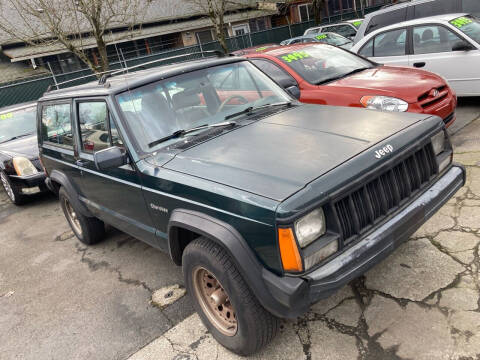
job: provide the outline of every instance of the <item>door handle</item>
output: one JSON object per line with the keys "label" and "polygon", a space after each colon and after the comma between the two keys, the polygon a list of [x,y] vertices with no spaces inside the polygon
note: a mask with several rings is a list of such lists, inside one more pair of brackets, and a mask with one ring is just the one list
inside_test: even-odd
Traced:
{"label": "door handle", "polygon": [[78,160],[77,159],[76,164],[77,166],[81,167],[85,167],[87,163],[86,161]]}
{"label": "door handle", "polygon": [[413,66],[417,68],[422,68],[427,64],[424,62],[416,62],[418,63],[414,63]]}

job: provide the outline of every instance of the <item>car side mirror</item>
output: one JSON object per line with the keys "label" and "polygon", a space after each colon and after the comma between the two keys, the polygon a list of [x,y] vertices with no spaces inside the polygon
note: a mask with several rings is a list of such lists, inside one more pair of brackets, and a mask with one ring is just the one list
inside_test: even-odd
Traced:
{"label": "car side mirror", "polygon": [[94,159],[97,170],[105,170],[122,166],[128,164],[128,158],[127,154],[122,151],[119,147],[115,146],[109,148],[95,152],[94,155]]}
{"label": "car side mirror", "polygon": [[469,51],[474,49],[474,47],[472,45],[465,41],[457,41],[452,47],[452,51]]}
{"label": "car side mirror", "polygon": [[301,96],[301,93],[299,87],[296,85],[292,85],[285,88],[285,90],[292,96],[298,100]]}

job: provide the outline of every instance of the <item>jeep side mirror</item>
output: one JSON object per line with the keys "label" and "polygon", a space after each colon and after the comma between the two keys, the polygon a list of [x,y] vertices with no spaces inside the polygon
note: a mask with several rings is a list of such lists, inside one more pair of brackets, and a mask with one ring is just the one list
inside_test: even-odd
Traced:
{"label": "jeep side mirror", "polygon": [[465,41],[458,41],[452,45],[452,51],[469,51],[474,49],[474,47],[472,45]]}
{"label": "jeep side mirror", "polygon": [[292,85],[284,89],[291,95],[298,100],[299,98],[300,100],[301,93],[299,87],[296,85]]}
{"label": "jeep side mirror", "polygon": [[127,164],[129,162],[127,161],[128,157],[127,154],[122,151],[119,147],[115,146],[109,148],[95,152],[94,155],[94,159],[97,170],[105,170],[122,166]]}

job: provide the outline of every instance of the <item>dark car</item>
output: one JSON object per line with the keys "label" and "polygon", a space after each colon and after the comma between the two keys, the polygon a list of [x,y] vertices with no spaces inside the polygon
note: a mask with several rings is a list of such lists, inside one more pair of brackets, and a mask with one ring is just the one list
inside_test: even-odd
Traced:
{"label": "dark car", "polygon": [[46,176],[39,160],[37,136],[36,133],[36,103],[27,103],[4,108],[0,109],[0,176],[3,187],[11,201],[17,205],[23,204],[27,199],[28,195],[34,193],[46,190],[45,181]]}
{"label": "dark car", "polygon": [[452,149],[442,118],[427,115],[390,113],[342,107],[321,106],[299,103],[247,60],[236,57],[198,60],[115,76],[82,86],[48,92],[39,101],[39,144],[42,161],[48,173],[47,185],[58,192],[62,208],[76,236],[86,244],[96,243],[104,237],[107,223],[168,253],[175,263],[182,266],[187,290],[193,297],[196,310],[211,333],[222,345],[241,355],[253,354],[274,337],[279,327],[279,318],[295,318],[305,313],[313,303],[328,296],[385,258],[413,233],[465,184],[465,169],[452,163]]}

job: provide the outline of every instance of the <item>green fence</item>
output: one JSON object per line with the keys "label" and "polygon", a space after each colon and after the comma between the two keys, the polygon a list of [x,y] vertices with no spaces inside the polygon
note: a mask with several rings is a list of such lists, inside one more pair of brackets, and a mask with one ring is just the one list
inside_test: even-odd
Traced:
{"label": "green fence", "polygon": [[[60,83],[71,80],[76,79],[60,86],[61,87],[69,87],[79,85],[96,79],[96,76],[88,69],[84,69],[68,73],[60,74],[55,74],[55,76],[39,77],[13,82],[0,86],[0,108],[6,106],[35,100],[42,96],[49,86],[55,87],[55,83]],[[288,38],[302,35],[306,29],[315,25],[313,21],[310,21],[287,26],[278,27],[263,31],[251,33],[227,39],[227,45],[230,51],[234,51],[254,46],[270,43],[279,43]],[[220,44],[216,41],[209,43],[181,48],[160,52],[155,54],[128,59],[122,64],[118,62],[110,64],[111,70],[120,69],[125,65],[129,67],[146,63],[156,60],[173,57],[180,55],[191,54],[190,56],[182,57],[182,61],[201,57],[202,52],[214,50],[221,50]],[[324,19],[322,23],[330,23],[359,17],[361,14],[354,12],[350,12]],[[365,14],[377,10],[380,6],[365,8]],[[164,63],[160,62],[153,64],[149,64],[144,67],[150,67],[157,66]],[[165,63],[170,63],[175,61],[166,61]]]}

